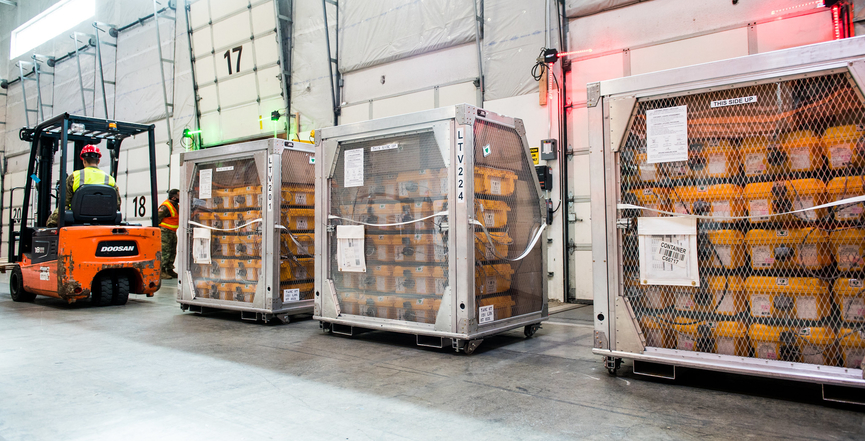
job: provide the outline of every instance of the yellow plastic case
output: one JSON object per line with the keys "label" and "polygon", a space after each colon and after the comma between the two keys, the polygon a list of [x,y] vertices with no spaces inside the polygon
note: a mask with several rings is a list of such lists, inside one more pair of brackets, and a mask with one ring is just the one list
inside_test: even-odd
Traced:
{"label": "yellow plastic case", "polygon": [[[827,193],[827,202],[833,202],[865,194],[865,177],[861,176],[853,176],[849,177],[838,177],[830,180],[826,187]],[[862,220],[865,209],[862,202],[850,205],[834,207],[834,218],[836,221],[849,222],[857,222]]]}
{"label": "yellow plastic case", "polygon": [[[291,233],[291,236],[285,232],[281,232],[280,237],[283,253],[295,256],[312,256],[315,252],[315,238],[313,233]],[[369,250],[369,244],[367,244],[367,250]]]}
{"label": "yellow plastic case", "polygon": [[711,140],[704,145],[701,155],[703,159],[704,164],[703,168],[698,169],[692,165],[692,170],[696,176],[703,176],[717,178],[728,178],[740,175],[741,157],[738,150],[725,139],[721,140]]}
{"label": "yellow plastic case", "polygon": [[515,184],[517,180],[517,175],[512,171],[480,166],[476,166],[474,177],[475,193],[496,196],[511,196],[515,190]]}
{"label": "yellow plastic case", "polygon": [[[654,187],[656,188],[647,188],[629,191],[635,196],[638,205],[655,210],[667,211],[667,212],[671,211],[668,196],[668,190],[665,188]],[[648,217],[655,217],[664,216],[663,214],[652,211],[643,211],[641,216]]]}
{"label": "yellow plastic case", "polygon": [[829,316],[831,311],[831,301],[827,283],[817,278],[784,278],[751,276],[745,280],[745,288],[749,299],[751,316],[758,318],[792,318],[808,320],[819,320]]}
{"label": "yellow plastic case", "polygon": [[858,167],[865,165],[865,133],[861,126],[853,125],[843,125],[828,128],[825,132],[822,139],[822,143],[825,155],[828,160],[828,168],[835,170],[839,170],[855,166]]}
{"label": "yellow plastic case", "polygon": [[848,323],[865,323],[865,286],[861,279],[845,278],[840,278],[835,281],[833,286],[834,300],[840,311],[841,319]]}
{"label": "yellow plastic case", "polygon": [[490,239],[484,232],[477,232],[475,235],[475,259],[481,261],[487,261],[498,260],[507,257],[509,252],[509,246],[513,243],[513,239],[509,236],[507,232],[489,232]]}
{"label": "yellow plastic case", "polygon": [[315,213],[313,209],[289,209],[283,210],[282,221],[282,225],[291,230],[314,230],[314,225]]}
{"label": "yellow plastic case", "polygon": [[297,259],[296,261],[288,259],[282,260],[280,264],[280,281],[283,282],[298,280],[303,280],[312,279],[314,274],[314,259],[310,258],[303,259]]}
{"label": "yellow plastic case", "polygon": [[766,136],[757,136],[744,139],[741,146],[740,151],[745,176],[750,178],[775,175],[785,172],[786,164],[786,159],[780,144],[773,142]]}
{"label": "yellow plastic case", "polygon": [[818,270],[832,264],[832,258],[829,243],[829,237],[823,230],[813,227],[785,230],[770,230],[758,229],[750,230],[745,236],[745,240],[751,260],[751,267],[755,270],[784,269],[799,269]]}
{"label": "yellow plastic case", "polygon": [[260,209],[262,205],[262,194],[260,186],[249,186],[245,187],[238,187],[227,192],[230,199],[230,204],[232,209],[240,209],[245,210]]}
{"label": "yellow plastic case", "polygon": [[746,185],[744,191],[744,197],[748,205],[749,216],[755,216],[750,219],[750,223],[756,223],[773,221],[780,222],[797,220],[812,222],[825,217],[826,209],[810,210],[798,213],[771,217],[768,215],[786,213],[825,204],[826,194],[826,188],[822,181],[815,179],[801,179],[800,180],[754,183]]}
{"label": "yellow plastic case", "polygon": [[281,204],[297,206],[315,206],[315,192],[314,185],[290,184],[284,184],[281,189],[282,200]]}
{"label": "yellow plastic case", "polygon": [[742,322],[734,321],[721,321],[716,324],[713,330],[715,341],[715,353],[723,355],[727,355],[745,357],[749,356],[748,328]]}
{"label": "yellow plastic case", "polygon": [[[719,184],[719,185],[683,187],[670,190],[668,194],[675,212],[682,214],[692,214],[725,217],[740,217],[745,215],[745,204],[742,194],[742,187],[731,184]],[[736,221],[732,219],[716,219],[715,221],[724,223]]]}
{"label": "yellow plastic case", "polygon": [[640,321],[645,339],[645,345],[648,347],[673,348],[674,346],[672,331],[673,328],[671,315],[667,314],[661,314],[656,316],[646,315],[641,318]]}
{"label": "yellow plastic case", "polygon": [[514,273],[513,267],[509,264],[497,264],[493,265],[484,265],[475,268],[475,292],[480,295],[491,294],[508,291],[511,286],[511,278]]}
{"label": "yellow plastic case", "polygon": [[846,328],[841,328],[838,334],[840,351],[842,356],[843,366],[847,368],[862,369],[863,365],[863,358],[865,358],[865,331],[856,329]]}
{"label": "yellow plastic case", "polygon": [[494,305],[494,313],[493,320],[498,320],[512,317],[513,306],[517,303],[513,301],[512,296],[495,296],[497,297],[484,298],[479,301],[479,307]]}
{"label": "yellow plastic case", "polygon": [[[447,186],[442,192],[442,171],[439,169],[427,169],[407,172],[399,172],[397,179],[397,197],[401,198],[434,197],[440,197],[447,194]],[[445,173],[447,169],[442,169]]]}
{"label": "yellow plastic case", "polygon": [[707,278],[708,290],[712,302],[710,306],[711,310],[716,314],[730,316],[734,316],[744,312],[747,305],[747,301],[745,295],[744,280],[738,276],[712,276]]}
{"label": "yellow plastic case", "polygon": [[710,252],[709,262],[703,263],[712,268],[718,268],[735,269],[745,265],[746,249],[744,240],[744,236],[739,230],[714,230],[707,233],[708,238],[716,252]]}
{"label": "yellow plastic case", "polygon": [[[693,319],[682,317],[676,317],[674,328],[676,333],[676,341],[675,348],[679,350],[690,351],[698,351],[698,341],[703,337],[709,337],[709,335],[704,335],[700,334],[711,330],[714,324],[706,321],[698,321]],[[715,348],[711,348],[713,353]]]}
{"label": "yellow plastic case", "polygon": [[835,365],[835,345],[836,335],[831,328],[825,327],[804,327],[799,329],[797,342],[799,346],[800,361],[805,363],[821,365]]}
{"label": "yellow plastic case", "polygon": [[212,197],[208,199],[204,199],[204,206],[209,209],[214,210],[228,210],[233,208],[233,202],[231,198],[232,189],[220,189],[214,188],[212,191]]}
{"label": "yellow plastic case", "polygon": [[475,215],[478,220],[482,222],[486,228],[502,228],[508,223],[508,213],[510,209],[509,205],[504,201],[500,201],[480,199],[476,199],[475,204]]}
{"label": "yellow plastic case", "polygon": [[782,334],[787,333],[791,333],[791,329],[787,327],[773,326],[755,323],[750,326],[749,331],[749,338],[756,358],[775,360],[781,360],[781,345],[787,345],[787,342],[782,342]]}
{"label": "yellow plastic case", "polygon": [[785,134],[781,138],[781,143],[786,159],[786,163],[789,171],[794,172],[809,172],[818,170],[822,167],[823,157],[822,144],[821,139],[809,130],[803,130]]}
{"label": "yellow plastic case", "polygon": [[641,181],[646,182],[660,182],[662,177],[660,169],[657,164],[651,164],[647,163],[647,153],[640,153],[635,156],[635,160],[638,166],[638,175]]}

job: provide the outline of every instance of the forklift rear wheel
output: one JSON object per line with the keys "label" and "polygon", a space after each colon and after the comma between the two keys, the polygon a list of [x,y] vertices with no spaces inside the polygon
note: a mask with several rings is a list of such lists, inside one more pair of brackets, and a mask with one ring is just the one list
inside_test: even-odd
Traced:
{"label": "forklift rear wheel", "polygon": [[128,276],[124,275],[117,275],[117,284],[114,291],[112,298],[112,305],[124,305],[127,303],[130,291],[130,282]]}
{"label": "forklift rear wheel", "polygon": [[94,288],[91,292],[91,299],[90,301],[93,306],[106,306],[111,304],[114,290],[114,284],[111,275],[106,273],[98,276],[94,284]]}
{"label": "forklift rear wheel", "polygon": [[21,270],[19,266],[15,266],[12,270],[9,281],[10,289],[10,293],[13,301],[20,302],[33,302],[37,294],[28,292],[24,289],[23,278]]}

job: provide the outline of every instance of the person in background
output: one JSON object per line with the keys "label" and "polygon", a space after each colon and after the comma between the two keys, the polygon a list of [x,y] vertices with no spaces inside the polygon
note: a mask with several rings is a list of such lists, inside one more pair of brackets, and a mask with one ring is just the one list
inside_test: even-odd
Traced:
{"label": "person in background", "polygon": [[[119,190],[113,177],[98,168],[101,157],[100,149],[94,145],[85,145],[82,149],[80,155],[84,168],[75,171],[71,174],[67,176],[66,182],[65,205],[67,210],[71,210],[71,206],[74,193],[83,185],[102,184],[114,187],[117,192],[117,209],[120,210],[121,202]],[[58,227],[59,207],[51,214],[46,223],[46,227]]]}
{"label": "person in background", "polygon": [[176,257],[177,237],[176,232],[179,226],[179,189],[171,189],[168,193],[168,199],[161,204],[158,210],[158,216],[162,237],[162,267],[161,278],[166,279],[177,278],[178,276],[174,269],[174,262]]}

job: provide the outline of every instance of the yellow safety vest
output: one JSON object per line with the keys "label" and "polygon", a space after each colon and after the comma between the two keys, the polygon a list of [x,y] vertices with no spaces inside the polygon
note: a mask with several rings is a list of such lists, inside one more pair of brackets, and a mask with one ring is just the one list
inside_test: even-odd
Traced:
{"label": "yellow safety vest", "polygon": [[173,204],[170,200],[166,200],[160,205],[167,207],[171,216],[164,218],[162,222],[160,223],[160,227],[166,228],[170,230],[175,231],[179,228],[179,218],[178,213]]}
{"label": "yellow safety vest", "polygon": [[95,167],[86,167],[86,168],[78,170],[73,173],[73,191],[77,191],[80,186],[82,185],[103,184],[111,186],[116,188],[115,180],[110,175]]}

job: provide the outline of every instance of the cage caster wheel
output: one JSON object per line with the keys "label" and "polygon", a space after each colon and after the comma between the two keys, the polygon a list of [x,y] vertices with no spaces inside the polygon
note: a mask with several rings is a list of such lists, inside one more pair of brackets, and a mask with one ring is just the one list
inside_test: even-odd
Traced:
{"label": "cage caster wheel", "polygon": [[540,324],[531,324],[533,325],[528,325],[524,327],[524,334],[526,338],[530,338],[533,337],[538,330],[542,328]]}
{"label": "cage caster wheel", "polygon": [[617,371],[621,368],[622,359],[620,358],[609,357],[605,357],[604,361],[606,369],[611,376],[617,376]]}
{"label": "cage caster wheel", "polygon": [[477,348],[483,341],[483,339],[477,339],[475,340],[469,340],[465,341],[463,347],[463,351],[466,355],[470,355],[474,353]]}
{"label": "cage caster wheel", "polygon": [[332,324],[328,322],[320,322],[320,326],[323,331],[324,332],[328,334],[332,334]]}

